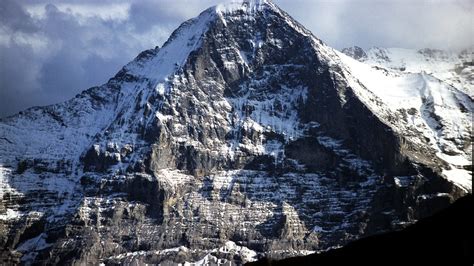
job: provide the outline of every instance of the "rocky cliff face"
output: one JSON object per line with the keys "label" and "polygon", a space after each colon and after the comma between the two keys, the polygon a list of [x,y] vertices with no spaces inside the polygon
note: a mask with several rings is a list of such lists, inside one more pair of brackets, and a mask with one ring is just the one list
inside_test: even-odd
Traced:
{"label": "rocky cliff face", "polygon": [[[447,208],[429,217],[422,219],[400,231],[391,232],[379,234],[354,241],[342,247],[329,250],[321,253],[298,257],[294,257],[281,260],[270,260],[266,258],[245,265],[251,266],[264,265],[268,266],[299,265],[340,265],[350,261],[358,265],[376,265],[388,260],[395,265],[402,265],[409,261],[419,264],[435,264],[449,258],[452,264],[461,265],[469,265],[472,261],[471,249],[472,241],[470,237],[472,229],[471,225],[473,221],[470,213],[472,206],[472,194],[458,200]],[[446,246],[445,243],[452,243]]]}
{"label": "rocky cliff face", "polygon": [[[328,47],[270,1],[245,1],[207,9],[196,18],[182,24],[162,47],[143,52],[106,84],[85,91],[66,103],[30,109],[0,121],[0,181],[2,202],[0,206],[1,256],[5,262],[35,262],[40,264],[123,263],[171,263],[225,261],[240,263],[254,260],[263,255],[279,258],[308,253],[346,243],[362,236],[388,230],[395,230],[447,206],[455,199],[469,192],[470,171],[463,160],[472,156],[469,121],[472,111],[472,98],[440,81],[433,86],[430,77],[420,76],[425,81],[424,91],[436,91],[440,97],[401,96],[413,100],[414,107],[404,106],[394,110],[391,99],[379,91],[393,84],[402,92],[414,88],[411,77],[384,69],[373,69]],[[454,132],[449,126],[461,120]]]}

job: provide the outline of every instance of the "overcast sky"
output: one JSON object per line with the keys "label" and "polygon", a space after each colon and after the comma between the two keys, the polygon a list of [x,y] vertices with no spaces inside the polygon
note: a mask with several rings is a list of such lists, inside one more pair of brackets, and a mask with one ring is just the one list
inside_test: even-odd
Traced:
{"label": "overcast sky", "polygon": [[[103,84],[125,64],[143,50],[162,45],[172,31],[182,22],[197,15],[206,8],[223,1],[213,0],[140,0],[132,1],[118,0],[114,1],[76,0],[59,1],[29,0],[2,0],[0,6],[0,117],[12,114],[31,106],[55,103],[65,100],[91,86]],[[425,47],[458,50],[473,46],[474,30],[473,17],[474,1],[466,0],[278,0],[274,1],[326,43],[338,49],[355,45],[367,48],[374,46],[412,48],[417,49]]]}

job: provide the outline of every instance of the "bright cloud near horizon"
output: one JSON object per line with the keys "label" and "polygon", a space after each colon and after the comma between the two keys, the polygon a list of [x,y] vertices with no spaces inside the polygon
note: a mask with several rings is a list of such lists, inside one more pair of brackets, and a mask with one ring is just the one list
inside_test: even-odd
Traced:
{"label": "bright cloud near horizon", "polygon": [[[123,66],[143,50],[162,45],[176,27],[185,20],[196,16],[204,9],[222,2],[217,0],[107,0],[103,1],[83,0],[46,1],[42,0],[3,0],[0,6],[0,117],[10,115],[28,107],[56,103],[66,100],[83,90],[95,85],[103,84]],[[417,49],[429,47],[450,50],[460,50],[474,46],[474,2],[466,0],[322,0],[272,0],[278,5],[329,45],[338,49],[356,45],[366,48],[375,46]]]}

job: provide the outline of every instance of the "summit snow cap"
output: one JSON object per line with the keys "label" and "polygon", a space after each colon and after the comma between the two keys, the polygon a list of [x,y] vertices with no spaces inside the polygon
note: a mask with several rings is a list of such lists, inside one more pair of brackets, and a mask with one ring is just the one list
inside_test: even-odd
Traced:
{"label": "summit snow cap", "polygon": [[239,10],[245,12],[250,13],[254,13],[256,12],[265,10],[267,8],[273,8],[275,7],[271,0],[234,0],[232,1],[224,4],[220,4],[216,6],[216,9],[217,13],[231,13]]}

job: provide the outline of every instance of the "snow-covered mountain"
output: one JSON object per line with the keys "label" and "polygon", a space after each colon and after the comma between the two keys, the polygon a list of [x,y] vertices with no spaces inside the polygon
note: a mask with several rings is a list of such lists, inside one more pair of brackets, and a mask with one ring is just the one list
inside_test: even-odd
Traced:
{"label": "snow-covered mountain", "polygon": [[346,64],[351,68],[351,72],[395,114],[402,115],[406,123],[398,126],[406,136],[412,129],[415,134],[422,135],[437,152],[437,157],[451,165],[451,169],[442,171],[449,179],[468,190],[472,190],[472,149],[470,139],[472,135],[472,105],[474,89],[474,50],[467,50],[457,53],[431,49],[413,50],[392,48],[388,49],[372,48],[366,52],[361,47],[354,47],[343,49],[342,52],[367,65],[354,64],[353,60],[345,60]]}
{"label": "snow-covered mountain", "polygon": [[404,73],[425,73],[443,81],[444,82],[467,94],[472,98],[474,94],[474,47],[458,52],[453,52],[436,49],[429,49],[429,48],[418,50],[403,49],[397,48],[382,48],[374,47],[366,51],[359,47],[356,46],[343,49],[342,52],[360,61],[375,67],[380,67]]}
{"label": "snow-covered mountain", "polygon": [[361,63],[329,47],[269,0],[236,2],[207,9],[197,17],[182,24],[162,47],[144,51],[104,85],[92,88],[61,104],[32,108],[0,121],[0,229],[1,257],[4,263],[31,262],[46,264],[102,263],[168,263],[232,261],[239,264],[264,255],[278,258],[309,253],[344,244],[351,240],[382,231],[399,229],[448,205],[455,199],[471,191],[471,135],[472,97],[452,84],[426,72],[414,73]]}

